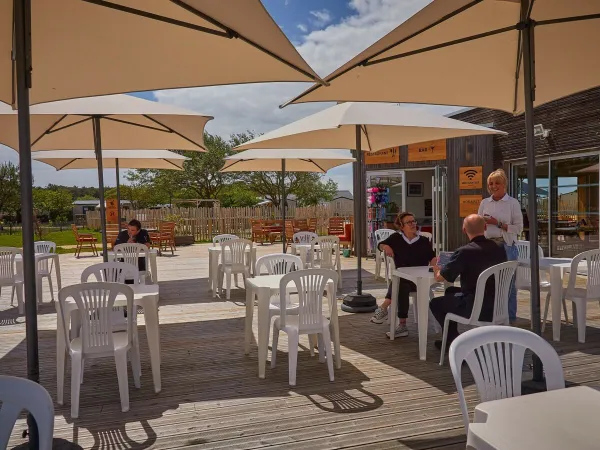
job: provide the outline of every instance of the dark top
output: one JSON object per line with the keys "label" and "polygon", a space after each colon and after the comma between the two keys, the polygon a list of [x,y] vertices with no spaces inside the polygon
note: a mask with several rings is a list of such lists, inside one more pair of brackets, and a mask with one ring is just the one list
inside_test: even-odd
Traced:
{"label": "dark top", "polygon": [[[151,242],[148,232],[144,229],[140,229],[137,235],[134,237],[135,243],[145,244]],[[127,243],[129,239],[129,235],[127,230],[123,230],[119,233],[115,243],[118,244],[122,244]]]}
{"label": "dark top", "polygon": [[[493,266],[507,261],[506,253],[503,247],[499,245],[495,242],[482,236],[477,236],[469,243],[455,251],[448,262],[440,273],[447,281],[453,282],[460,276],[461,291],[458,295],[462,295],[464,299],[472,309],[478,277],[485,270]],[[486,284],[484,295],[483,304],[480,316],[480,320],[491,321],[493,317],[493,313],[495,293],[495,283],[493,278],[490,278]]]}
{"label": "dark top", "polygon": [[394,233],[378,245],[379,250],[383,244],[391,247],[394,253],[394,260],[396,267],[407,267],[428,266],[431,260],[435,257],[435,253],[429,240],[423,236],[419,236],[418,240],[411,244],[406,241],[401,233]]}

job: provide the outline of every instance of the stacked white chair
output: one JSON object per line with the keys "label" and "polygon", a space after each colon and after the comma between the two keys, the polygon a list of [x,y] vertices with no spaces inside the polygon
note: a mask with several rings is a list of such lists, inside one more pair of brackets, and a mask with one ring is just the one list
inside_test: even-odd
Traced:
{"label": "stacked white chair", "polygon": [[289,382],[291,386],[296,386],[296,374],[299,338],[299,334],[317,335],[319,350],[319,359],[322,363],[326,358],[330,381],[334,381],[334,372],[329,320],[323,315],[322,310],[323,295],[330,280],[337,284],[337,272],[327,269],[309,269],[287,273],[280,281],[280,296],[285,296],[288,291],[290,283],[298,295],[298,315],[288,315],[286,308],[281,308],[281,314],[275,321],[273,327],[273,339],[271,363],[273,369],[276,365],[276,357],[278,341],[280,331],[285,332],[288,336]]}
{"label": "stacked white chair", "polygon": [[[567,288],[563,292],[563,301],[567,300],[572,302],[573,306],[573,319],[578,332],[578,342],[585,343],[586,329],[587,302],[600,302],[600,249],[596,249],[583,252],[575,256],[572,261]],[[576,287],[576,282],[579,266],[584,260],[587,264],[586,288],[582,288]],[[546,306],[544,313],[544,323],[546,320],[548,311]]]}
{"label": "stacked white chair", "polygon": [[[307,231],[301,231],[293,234],[292,241],[295,244],[301,244],[310,245],[314,239],[318,238],[318,235],[316,233]],[[302,262],[306,264],[309,260],[308,259],[308,253],[307,256],[307,261]],[[300,253],[297,249],[296,254]]]}
{"label": "stacked white chair", "polygon": [[[122,283],[91,282],[65,287],[59,293],[60,314],[58,326],[63,327],[67,351],[71,359],[71,416],[76,419],[79,415],[79,407],[80,385],[83,381],[83,368],[86,359],[110,357],[115,359],[122,412],[129,411],[129,396],[127,362],[130,356],[135,386],[139,389],[141,369],[140,364],[139,346],[133,330],[137,327],[136,309],[134,307],[134,296],[132,288]],[[116,298],[120,295],[125,296],[127,303],[127,332],[113,332],[112,312]],[[69,332],[67,328],[66,303],[69,298],[73,299],[77,305],[81,327],[81,335],[73,339],[69,339]],[[63,405],[64,367],[58,367],[57,379],[58,383],[57,396],[58,403]]]}
{"label": "stacked white chair", "polygon": [[[477,282],[473,308],[469,318],[450,313],[446,314],[444,323],[440,361],[443,366],[446,346],[449,321],[453,321],[458,323],[480,327],[492,325],[509,325],[508,308],[508,299],[510,290],[510,286],[518,264],[518,261],[508,261],[491,267],[483,271],[479,276]],[[494,277],[495,292],[493,318],[491,322],[480,321],[479,318],[483,304],[486,284],[491,277]]]}
{"label": "stacked white chair", "polygon": [[238,236],[231,234],[221,234],[216,236],[214,236],[212,241],[213,243],[213,247],[215,247],[223,242],[225,242],[229,240],[238,239]]}
{"label": "stacked white chair", "polygon": [[[231,239],[221,243],[221,262],[218,266],[218,286],[222,294],[223,277],[226,277],[226,299],[230,299],[231,283],[232,275],[238,274],[242,274],[244,280],[251,275],[251,259],[253,243],[249,240],[245,239]],[[237,276],[236,283],[237,285]]]}
{"label": "stacked white chair", "polygon": [[376,264],[375,271],[375,279],[380,279],[381,266],[383,262],[385,269],[385,279],[388,284],[390,279],[389,273],[389,269],[387,265],[386,257],[384,253],[378,249],[379,244],[388,238],[395,233],[395,230],[389,229],[379,229],[374,232],[375,240],[375,250],[374,248]]}
{"label": "stacked white chair", "polygon": [[[518,252],[518,257],[517,261],[520,263],[516,271],[516,286],[517,290],[522,290],[531,291],[531,269],[528,264],[530,263],[530,245],[529,241],[517,241],[516,244]],[[542,333],[545,329],[547,313],[549,307],[551,291],[551,285],[547,275],[542,272],[540,278],[540,290],[543,292],[547,292],[545,303],[542,327]],[[568,314],[565,299],[562,300],[564,315],[565,313],[565,321],[568,322]],[[538,245],[538,253],[540,258],[544,257],[543,249]],[[527,263],[527,265],[521,265],[521,263]]]}
{"label": "stacked white chair", "polygon": [[[16,268],[15,259],[17,255],[21,253],[19,249],[12,247],[0,247],[0,295],[2,287],[11,287],[13,295],[16,291],[18,310],[19,314],[24,314],[23,289],[23,280],[22,276],[16,274]],[[11,298],[11,305],[13,304],[14,294]]]}
{"label": "stacked white chair", "polygon": [[311,268],[329,269],[336,271],[338,276],[337,278],[338,286],[342,287],[342,278],[340,260],[340,244],[339,237],[335,236],[321,236],[314,239],[311,243],[311,248],[309,253],[307,266]]}
{"label": "stacked white chair", "polygon": [[522,372],[525,350],[529,349],[539,357],[543,364],[547,390],[561,389],[565,387],[563,368],[559,357],[551,345],[543,339],[530,331],[513,327],[497,326],[489,326],[470,330],[462,334],[452,342],[449,353],[450,365],[456,386],[465,427],[468,433],[470,423],[469,414],[462,384],[462,365],[466,361],[475,381],[481,402],[513,397],[521,395]]}
{"label": "stacked white chair", "polygon": [[24,378],[0,375],[0,449],[6,449],[15,423],[23,410],[28,411],[34,418],[37,425],[39,444],[39,450],[51,450],[53,446],[54,414],[53,402],[47,391],[39,384]]}
{"label": "stacked white chair", "polygon": [[[42,292],[42,279],[47,278],[51,295],[51,300],[54,301],[54,294],[51,274],[53,266],[53,261],[48,259],[41,259],[37,264],[37,270],[36,283],[38,303],[42,303],[43,299]],[[35,253],[56,253],[56,243],[49,241],[36,241],[34,244]]]}
{"label": "stacked white chair", "polygon": [[145,284],[148,276],[150,275],[149,270],[149,249],[144,244],[134,243],[124,243],[122,244],[115,245],[113,249],[115,261],[123,260],[123,262],[127,263],[139,268],[138,263],[140,257],[145,258],[145,271],[139,271],[139,277],[140,283]]}

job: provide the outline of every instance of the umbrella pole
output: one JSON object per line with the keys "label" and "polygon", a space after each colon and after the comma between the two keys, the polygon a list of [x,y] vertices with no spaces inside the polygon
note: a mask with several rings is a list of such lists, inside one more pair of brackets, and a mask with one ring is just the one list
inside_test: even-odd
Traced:
{"label": "umbrella pole", "polygon": [[[14,2],[14,28],[16,49],[16,79],[18,114],[20,183],[23,251],[22,255],[24,283],[24,293],[27,359],[27,378],[39,384],[39,365],[37,315],[36,266],[35,262],[32,185],[33,181],[32,173],[30,127],[29,92],[31,85],[31,38],[30,34],[31,26],[31,3],[26,0],[19,0]],[[37,425],[32,415],[28,414],[27,418],[29,441],[30,448],[39,448],[39,439]]]}
{"label": "umbrella pole", "polygon": [[106,262],[108,261],[107,247],[106,228],[105,200],[104,195],[103,163],[102,156],[101,130],[100,125],[100,117],[94,115],[93,119],[94,143],[94,149],[96,154],[98,171],[99,190],[100,210],[100,216],[102,236],[102,245],[103,261]]}
{"label": "umbrella pole", "polygon": [[283,253],[285,254],[287,250],[286,239],[286,228],[285,224],[286,220],[286,201],[285,182],[286,168],[285,159],[281,159],[281,170],[282,174],[281,183],[281,200],[282,204],[281,204],[283,227],[282,237],[283,247]]}
{"label": "umbrella pole", "polygon": [[[532,304],[531,319],[533,332],[541,336],[540,313],[539,261],[536,183],[536,171],[534,131],[534,108],[533,103],[535,99],[534,44],[534,28],[533,21],[529,19],[522,32],[524,73],[524,97],[526,132],[526,146],[528,189],[528,206],[530,238],[531,306]],[[543,373],[543,367],[539,358],[533,353],[533,376],[532,383],[538,385],[537,387],[527,386],[526,391],[546,390]],[[522,0],[522,17],[526,17],[529,5],[529,0]]]}
{"label": "umbrella pole", "polygon": [[357,281],[356,292],[348,295],[344,299],[341,307],[344,312],[373,312],[377,307],[376,299],[370,294],[364,294],[362,291],[362,257],[363,241],[365,230],[363,226],[365,222],[363,219],[366,213],[364,200],[366,193],[364,188],[362,143],[362,131],[360,125],[356,125],[356,161],[353,165],[354,169],[354,186],[355,190],[354,195],[354,246],[357,259]]}
{"label": "umbrella pole", "polygon": [[120,186],[119,163],[119,159],[117,158],[115,159],[116,181],[116,189],[117,203],[118,211],[117,215],[118,221],[118,227],[119,233],[121,230],[121,203]]}

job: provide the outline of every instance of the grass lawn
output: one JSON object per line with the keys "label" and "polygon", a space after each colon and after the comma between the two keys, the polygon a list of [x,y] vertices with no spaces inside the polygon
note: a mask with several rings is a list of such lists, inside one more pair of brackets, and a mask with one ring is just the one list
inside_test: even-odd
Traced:
{"label": "grass lawn", "polygon": [[[57,246],[70,245],[77,245],[72,230],[69,230],[49,232],[43,235],[42,240],[45,240],[55,242]],[[21,233],[14,233],[11,235],[7,233],[0,234],[0,246],[17,247],[22,247],[22,237]],[[101,248],[101,234],[90,230],[80,229],[80,233],[92,233],[98,240],[98,242]],[[34,239],[38,240],[37,237]]]}

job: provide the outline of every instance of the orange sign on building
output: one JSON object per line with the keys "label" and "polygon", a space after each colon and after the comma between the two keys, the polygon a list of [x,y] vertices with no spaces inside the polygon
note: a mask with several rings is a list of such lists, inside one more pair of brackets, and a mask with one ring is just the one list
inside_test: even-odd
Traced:
{"label": "orange sign on building", "polygon": [[482,200],[482,195],[459,195],[459,213],[461,218],[467,217],[472,214],[477,214],[479,209],[480,204]]}
{"label": "orange sign on building", "polygon": [[106,200],[106,219],[107,223],[112,224],[118,224],[118,213],[117,198],[111,198]]}
{"label": "orange sign on building", "polygon": [[387,149],[386,149],[375,152],[366,152],[364,156],[364,163],[372,165],[375,164],[388,164],[399,163],[400,159],[400,147],[392,147]]}
{"label": "orange sign on building", "polygon": [[430,141],[413,144],[408,145],[408,161],[411,162],[445,160],[446,158],[446,142],[445,138],[440,140]]}
{"label": "orange sign on building", "polygon": [[459,167],[459,189],[481,189],[483,176],[482,175],[482,166],[477,166],[473,167]]}

